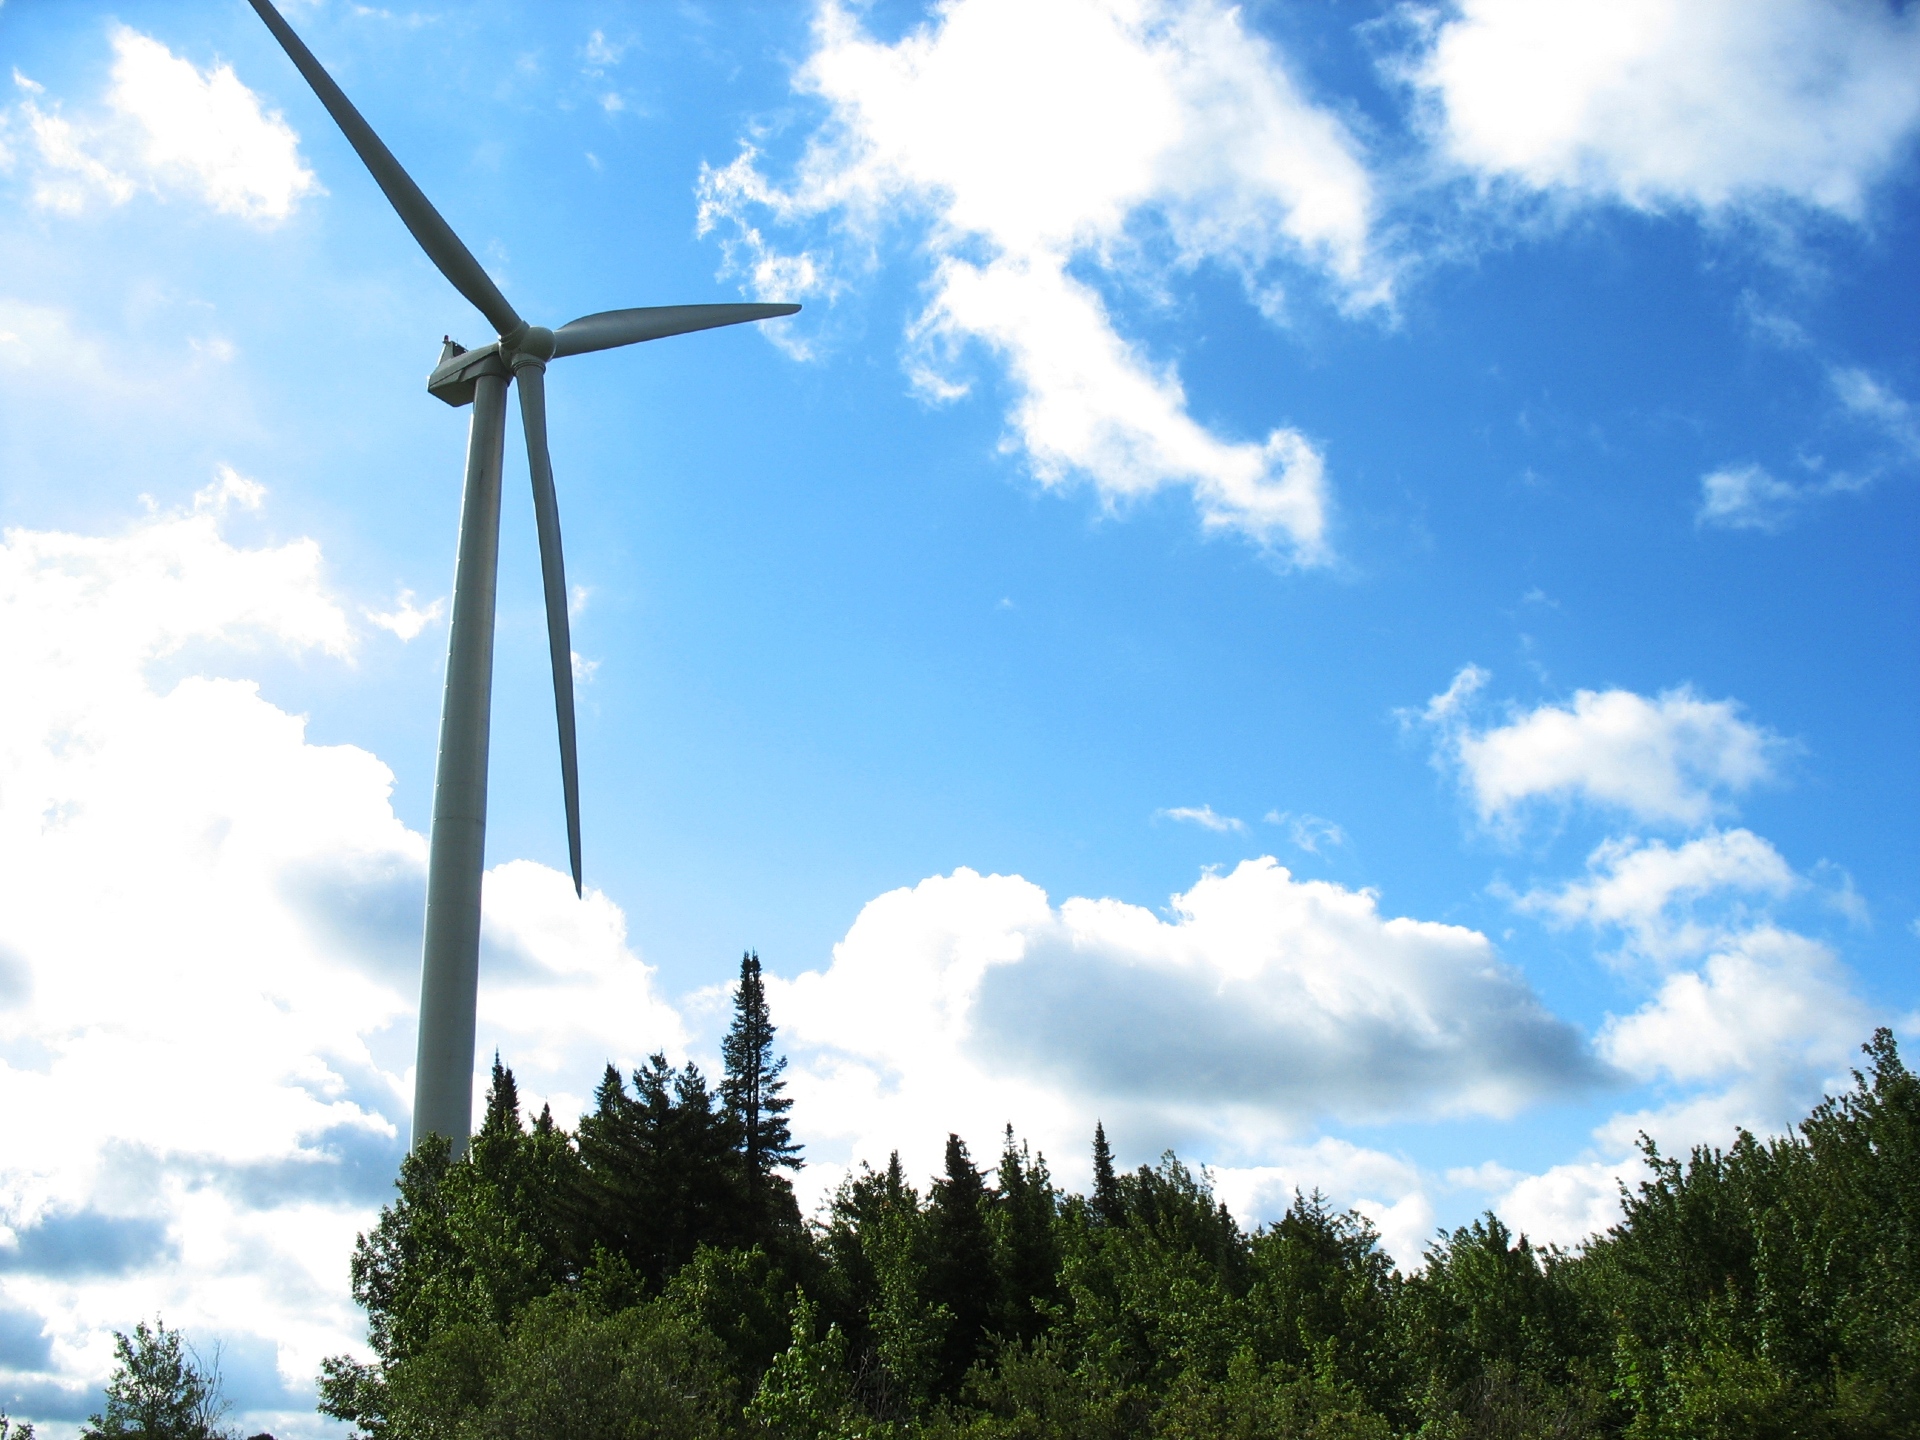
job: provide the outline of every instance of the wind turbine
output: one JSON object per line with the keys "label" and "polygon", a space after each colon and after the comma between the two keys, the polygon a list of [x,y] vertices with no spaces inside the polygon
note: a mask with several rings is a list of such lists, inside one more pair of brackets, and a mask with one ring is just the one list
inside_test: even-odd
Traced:
{"label": "wind turbine", "polygon": [[795,313],[796,304],[712,304],[634,308],[589,314],[552,330],[525,322],[269,0],[249,1],[330,114],[429,259],[498,332],[499,340],[468,351],[448,338],[426,388],[450,406],[472,405],[429,850],[412,1144],[437,1133],[463,1152],[471,1121],[500,501],[507,386],[517,381],[532,482],[557,718],[571,870],[577,894],[581,893],[581,847],[571,651],[559,520],[547,442],[543,371],[553,359]]}

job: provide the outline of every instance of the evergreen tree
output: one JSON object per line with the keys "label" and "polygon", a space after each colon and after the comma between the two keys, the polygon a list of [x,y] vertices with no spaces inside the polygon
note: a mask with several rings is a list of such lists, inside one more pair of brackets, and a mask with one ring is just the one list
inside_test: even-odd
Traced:
{"label": "evergreen tree", "polygon": [[946,1145],[944,1175],[933,1183],[928,1208],[926,1297],[935,1308],[944,1308],[949,1316],[938,1359],[938,1385],[942,1394],[954,1393],[969,1367],[983,1355],[999,1299],[992,1244],[986,1217],[988,1198],[983,1178],[958,1134],[950,1134]]}
{"label": "evergreen tree", "polygon": [[752,1244],[757,1227],[746,1196],[736,1124],[716,1100],[696,1065],[676,1069],[657,1053],[634,1075],[631,1095],[615,1068],[609,1066],[596,1092],[595,1111],[581,1120],[578,1141],[581,1173],[575,1202],[580,1251],[589,1256],[598,1247],[622,1258],[655,1287],[692,1258],[701,1243],[727,1247]]}
{"label": "evergreen tree", "polygon": [[1057,1277],[1061,1257],[1055,1230],[1057,1198],[1043,1157],[1033,1158],[1024,1144],[1016,1146],[1012,1124],[1007,1126],[992,1209],[995,1262],[1001,1290],[996,1329],[1008,1339],[1033,1340],[1044,1330],[1048,1320],[1041,1307],[1053,1305],[1059,1297]]}
{"label": "evergreen tree", "polygon": [[1097,1120],[1093,1144],[1093,1167],[1094,1185],[1093,1208],[1096,1215],[1107,1224],[1114,1225],[1124,1222],[1125,1214],[1120,1188],[1114,1168],[1112,1154],[1101,1122]]}
{"label": "evergreen tree", "polygon": [[786,1058],[774,1055],[775,1030],[767,1005],[759,958],[751,950],[743,955],[734,1001],[734,1020],[721,1046],[725,1072],[720,1091],[728,1111],[740,1129],[748,1185],[753,1198],[761,1201],[770,1190],[776,1169],[801,1169],[800,1147],[792,1141],[787,1118],[793,1100],[783,1094]]}

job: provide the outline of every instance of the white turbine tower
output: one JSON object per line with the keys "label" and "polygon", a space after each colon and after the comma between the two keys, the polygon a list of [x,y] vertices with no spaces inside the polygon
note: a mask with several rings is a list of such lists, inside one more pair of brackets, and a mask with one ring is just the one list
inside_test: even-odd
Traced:
{"label": "white turbine tower", "polygon": [[499,520],[507,386],[517,381],[528,453],[543,577],[572,876],[581,891],[581,845],[571,654],[560,530],[546,434],[544,371],[549,360],[706,329],[787,315],[801,308],[792,304],[715,304],[635,308],[590,314],[551,330],[524,321],[269,0],[249,1],[326,108],[429,259],[498,332],[499,340],[468,351],[448,340],[427,385],[430,393],[454,407],[472,405],[430,839],[412,1144],[436,1133],[463,1151],[471,1122]]}

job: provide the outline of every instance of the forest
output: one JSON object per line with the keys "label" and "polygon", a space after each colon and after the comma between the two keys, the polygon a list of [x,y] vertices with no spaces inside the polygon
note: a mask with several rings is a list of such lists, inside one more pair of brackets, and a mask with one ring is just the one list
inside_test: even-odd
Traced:
{"label": "forest", "polygon": [[1174,1154],[1126,1172],[1095,1125],[1092,1195],[1064,1193],[1010,1127],[989,1168],[950,1135],[943,1170],[921,1187],[898,1164],[849,1176],[817,1220],[800,1216],[789,1175],[801,1165],[756,957],[744,959],[718,1082],[657,1056],[630,1077],[608,1067],[591,1110],[570,1133],[545,1112],[523,1121],[511,1071],[496,1060],[484,1123],[464,1157],[424,1144],[404,1162],[394,1199],[355,1248],[351,1275],[376,1359],[325,1362],[321,1408],[371,1440],[481,1440],[485,1437],[965,1437],[1384,1440],[1388,1437],[1907,1437],[1920,1435],[1920,1090],[1886,1029],[1873,1035],[1851,1089],[1824,1101],[1789,1134],[1669,1157],[1644,1143],[1652,1177],[1624,1197],[1621,1221],[1572,1252],[1532,1244],[1491,1214],[1435,1239],[1414,1274],[1398,1272],[1364,1218],[1305,1194],[1275,1223],[1246,1230]]}

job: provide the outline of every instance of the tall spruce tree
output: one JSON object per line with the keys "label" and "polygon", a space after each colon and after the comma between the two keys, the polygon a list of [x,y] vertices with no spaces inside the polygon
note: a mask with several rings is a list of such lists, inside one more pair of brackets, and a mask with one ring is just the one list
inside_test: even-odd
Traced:
{"label": "tall spruce tree", "polygon": [[758,1208],[764,1207],[773,1185],[775,1169],[801,1169],[800,1148],[791,1138],[787,1117],[793,1101],[783,1094],[786,1059],[774,1053],[775,1028],[767,1006],[760,961],[755,951],[744,953],[734,999],[734,1019],[721,1047],[725,1071],[719,1092],[740,1133],[749,1193]]}
{"label": "tall spruce tree", "polygon": [[933,1306],[944,1306],[950,1318],[938,1355],[938,1389],[941,1394],[954,1395],[969,1367],[986,1353],[988,1336],[1001,1300],[986,1212],[990,1203],[983,1176],[971,1160],[967,1147],[957,1134],[948,1135],[943,1176],[935,1180],[926,1213],[928,1252],[925,1296]]}
{"label": "tall spruce tree", "polygon": [[1041,1308],[1059,1300],[1058,1273],[1061,1257],[1055,1226],[1057,1198],[1043,1155],[1035,1158],[1024,1143],[1016,1144],[1012,1125],[1008,1123],[991,1212],[996,1265],[1002,1287],[997,1328],[1006,1338],[1032,1341],[1043,1332],[1048,1321]]}
{"label": "tall spruce tree", "polygon": [[1125,1219],[1125,1207],[1113,1163],[1112,1153],[1104,1131],[1103,1123],[1097,1120],[1093,1143],[1094,1211],[1106,1224],[1119,1224]]}

